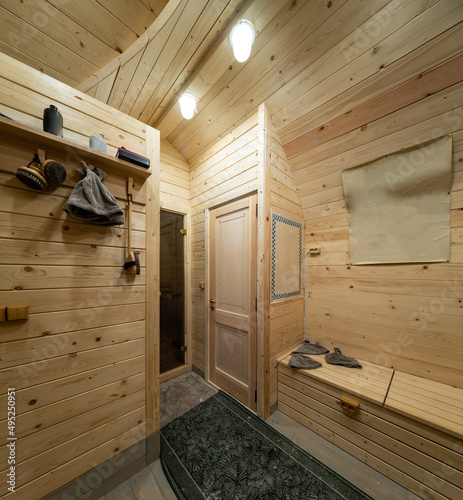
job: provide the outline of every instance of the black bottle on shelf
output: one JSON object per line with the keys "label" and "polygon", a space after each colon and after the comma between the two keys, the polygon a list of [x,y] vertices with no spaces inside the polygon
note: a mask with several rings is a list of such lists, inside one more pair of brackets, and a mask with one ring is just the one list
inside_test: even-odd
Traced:
{"label": "black bottle on shelf", "polygon": [[43,129],[44,131],[55,135],[63,138],[63,118],[58,109],[55,105],[50,105],[49,108],[44,109],[43,120]]}

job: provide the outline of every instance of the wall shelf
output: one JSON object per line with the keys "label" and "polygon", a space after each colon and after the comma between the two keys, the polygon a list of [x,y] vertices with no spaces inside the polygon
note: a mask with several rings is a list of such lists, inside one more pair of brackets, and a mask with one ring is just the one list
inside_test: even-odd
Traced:
{"label": "wall shelf", "polygon": [[88,147],[80,145],[66,139],[61,138],[41,130],[15,121],[0,117],[0,134],[3,138],[10,137],[27,143],[28,147],[35,150],[40,149],[52,149],[56,151],[65,151],[80,157],[88,163],[93,164],[105,170],[107,174],[111,173],[129,177],[146,179],[152,174],[151,170],[146,169],[92,149]]}

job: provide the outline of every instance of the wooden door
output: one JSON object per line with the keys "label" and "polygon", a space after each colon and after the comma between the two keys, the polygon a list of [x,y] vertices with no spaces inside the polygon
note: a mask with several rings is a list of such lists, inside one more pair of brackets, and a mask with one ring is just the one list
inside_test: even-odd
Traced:
{"label": "wooden door", "polygon": [[257,199],[255,195],[226,205],[210,211],[210,237],[209,336],[209,377],[212,382],[251,409],[256,410],[256,303],[257,279],[256,270],[257,248],[256,244],[257,234],[257,218],[256,213]]}

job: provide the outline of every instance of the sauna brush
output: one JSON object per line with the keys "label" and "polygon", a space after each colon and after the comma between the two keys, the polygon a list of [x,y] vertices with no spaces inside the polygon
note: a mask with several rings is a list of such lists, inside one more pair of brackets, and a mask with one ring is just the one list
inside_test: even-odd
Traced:
{"label": "sauna brush", "polygon": [[44,176],[43,167],[41,161],[36,153],[33,159],[26,167],[20,167],[15,174],[16,178],[29,187],[36,190],[42,191],[47,187],[48,183]]}
{"label": "sauna brush", "polygon": [[46,160],[43,164],[43,169],[45,178],[51,183],[56,184],[62,184],[66,179],[67,175],[66,170],[64,166],[58,162],[50,159],[51,160]]}

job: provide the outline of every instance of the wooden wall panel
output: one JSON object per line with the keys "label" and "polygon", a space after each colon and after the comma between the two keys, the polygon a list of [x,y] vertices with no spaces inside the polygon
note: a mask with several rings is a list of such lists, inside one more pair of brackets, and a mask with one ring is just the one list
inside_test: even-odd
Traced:
{"label": "wooden wall panel", "polygon": [[294,419],[382,473],[386,475],[424,499],[440,500],[455,499],[462,495],[463,481],[461,458],[461,441],[457,438],[394,412],[356,396],[348,396],[360,404],[360,411],[354,415],[343,412],[338,404],[339,398],[344,394],[348,394],[325,383],[280,365],[278,379],[279,409]]}
{"label": "wooden wall panel", "polygon": [[[0,151],[0,189],[2,197],[0,231],[3,249],[0,261],[1,285],[0,304],[26,303],[30,305],[29,321],[1,322],[0,367],[1,371],[0,396],[1,421],[6,429],[7,388],[16,388],[17,481],[15,493],[7,491],[4,482],[0,497],[24,499],[44,496],[146,437],[146,430],[154,433],[152,421],[146,423],[146,408],[155,409],[156,381],[153,377],[152,397],[147,397],[148,377],[145,372],[145,351],[157,348],[145,340],[146,318],[152,324],[150,311],[145,311],[145,264],[147,196],[143,177],[133,173],[135,186],[133,245],[141,254],[142,274],[131,280],[123,270],[127,241],[127,226],[107,228],[87,225],[67,216],[61,208],[79,177],[73,151],[45,148],[47,155],[62,162],[68,171],[68,178],[63,185],[40,192],[29,189],[13,176],[17,168],[28,163],[36,151],[26,142],[2,135]],[[147,126],[3,55],[0,59],[0,108],[17,121],[40,128],[43,108],[54,102],[64,116],[64,136],[78,146],[88,146],[88,136],[100,132],[108,139],[110,155],[119,146],[124,145],[144,155]],[[123,170],[112,170],[110,161],[104,168],[109,176],[105,183],[122,207],[126,208],[126,177]],[[6,476],[7,449],[3,433],[0,445],[0,470]],[[155,151],[159,151],[159,143],[150,139],[149,153],[156,169]]]}
{"label": "wooden wall panel", "polygon": [[166,208],[173,210],[178,206],[178,211],[186,213],[189,207],[190,191],[190,168],[188,163],[176,149],[167,141],[161,140],[160,192],[160,198],[161,208]]}
{"label": "wooden wall panel", "polygon": [[[298,343],[303,343],[303,297],[294,297],[272,304],[270,308],[269,339],[270,349],[269,353],[270,385],[270,397],[269,402],[271,408],[277,401],[277,360],[282,353]],[[298,190],[292,174],[291,168],[282,145],[279,135],[272,124],[271,137],[270,198],[270,206],[287,212],[302,217],[302,208],[300,202]]]}
{"label": "wooden wall panel", "polygon": [[192,221],[191,230],[191,266],[192,270],[191,289],[192,317],[193,365],[204,373],[206,369],[205,360],[206,346],[206,317],[205,310],[207,289],[199,289],[199,282],[206,281],[206,271],[207,265],[205,261],[206,247],[206,231],[205,210],[240,196],[245,195],[257,190],[257,114],[191,162],[190,181],[191,197],[190,201]]}
{"label": "wooden wall panel", "polygon": [[[299,194],[305,223],[305,246],[321,246],[321,254],[309,257],[307,277],[310,296],[307,311],[307,338],[332,348],[336,346],[353,356],[463,388],[463,370],[458,361],[463,353],[460,333],[463,313],[460,302],[463,298],[462,283],[461,207],[462,203],[461,162],[463,150],[463,54],[461,45],[462,23],[461,3],[451,0],[437,2],[386,2],[376,15],[373,11],[360,25],[353,20],[362,16],[360,12],[345,22],[340,42],[315,60],[294,80],[268,99],[275,126],[280,135],[290,163]],[[347,214],[342,191],[341,171],[445,134],[453,134],[451,235],[451,262],[438,264],[414,264],[353,266],[349,263]],[[349,2],[343,9],[352,9]]]}

